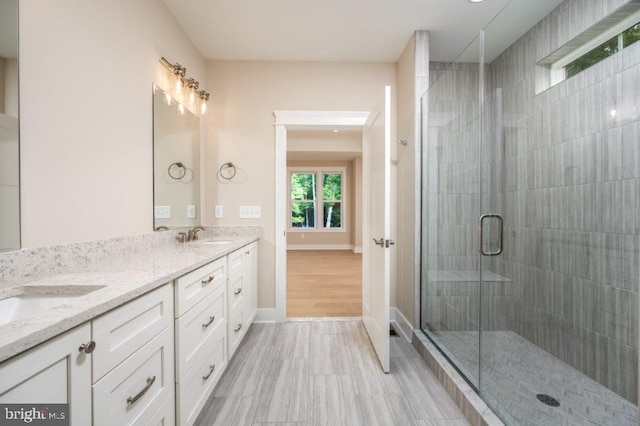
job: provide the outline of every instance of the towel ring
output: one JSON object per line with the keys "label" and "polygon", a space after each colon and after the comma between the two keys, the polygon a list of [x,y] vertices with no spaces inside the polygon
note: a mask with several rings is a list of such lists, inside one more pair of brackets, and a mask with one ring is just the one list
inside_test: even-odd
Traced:
{"label": "towel ring", "polygon": [[230,180],[234,178],[236,175],[236,169],[235,165],[231,162],[223,163],[219,170],[219,174],[222,178],[226,180]]}
{"label": "towel ring", "polygon": [[[175,162],[170,165],[167,170],[168,173],[171,178],[176,180],[180,180],[186,175],[187,171],[185,166],[180,162]],[[176,172],[176,175],[172,174],[172,170],[174,167],[177,168],[183,172],[181,174]]]}

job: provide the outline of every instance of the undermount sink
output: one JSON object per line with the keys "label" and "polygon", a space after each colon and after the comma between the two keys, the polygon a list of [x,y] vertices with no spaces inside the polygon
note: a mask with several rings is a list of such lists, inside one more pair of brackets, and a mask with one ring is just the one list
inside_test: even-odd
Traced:
{"label": "undermount sink", "polygon": [[216,240],[214,241],[204,241],[197,244],[201,245],[223,245],[231,243],[231,241]]}
{"label": "undermount sink", "polygon": [[55,307],[69,303],[79,297],[103,287],[101,286],[81,286],[83,287],[65,289],[61,292],[59,289],[46,291],[44,287],[31,288],[25,287],[21,289],[21,294],[5,298],[0,300],[0,326],[5,324],[21,319],[36,315],[42,312]]}

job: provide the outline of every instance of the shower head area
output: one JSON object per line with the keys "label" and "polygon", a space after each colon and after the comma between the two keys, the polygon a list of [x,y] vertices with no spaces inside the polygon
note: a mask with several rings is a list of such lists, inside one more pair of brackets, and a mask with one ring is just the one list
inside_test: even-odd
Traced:
{"label": "shower head area", "polygon": [[505,424],[540,425],[579,424],[638,425],[638,332],[640,248],[640,41],[640,0],[562,1],[516,40],[504,40],[505,28],[511,28],[535,2],[511,1],[454,62],[430,62],[428,91],[422,97],[422,148],[420,324],[422,331]]}

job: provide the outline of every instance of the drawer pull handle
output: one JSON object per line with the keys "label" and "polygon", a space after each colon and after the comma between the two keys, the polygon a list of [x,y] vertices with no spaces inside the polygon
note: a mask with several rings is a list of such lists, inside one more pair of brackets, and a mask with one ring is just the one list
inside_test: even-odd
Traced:
{"label": "drawer pull handle", "polygon": [[242,328],[242,324],[238,324],[238,325],[234,330],[235,334],[236,333]]}
{"label": "drawer pull handle", "polygon": [[96,346],[96,345],[95,341],[89,341],[88,343],[84,344],[82,344],[79,348],[79,352],[83,352],[87,354],[91,354],[94,350]]}
{"label": "drawer pull handle", "polygon": [[250,255],[250,251],[246,251],[245,253],[246,255]]}
{"label": "drawer pull handle", "polygon": [[214,280],[214,276],[210,276],[206,279],[201,281],[202,287],[204,287],[206,286]]}
{"label": "drawer pull handle", "polygon": [[215,315],[213,316],[211,316],[209,320],[206,324],[202,324],[202,328],[205,329],[213,323],[215,319]]}
{"label": "drawer pull handle", "polygon": [[146,386],[136,395],[132,397],[127,398],[127,405],[132,405],[136,403],[150,388],[156,380],[156,376],[152,376],[154,377],[148,377]]}
{"label": "drawer pull handle", "polygon": [[210,376],[211,376],[215,369],[215,364],[211,365],[210,365],[209,369],[210,367],[209,373],[202,377],[203,381],[204,381],[208,380]]}
{"label": "drawer pull handle", "polygon": [[240,294],[242,292],[242,288],[239,288],[234,291],[234,295],[236,295],[236,296]]}

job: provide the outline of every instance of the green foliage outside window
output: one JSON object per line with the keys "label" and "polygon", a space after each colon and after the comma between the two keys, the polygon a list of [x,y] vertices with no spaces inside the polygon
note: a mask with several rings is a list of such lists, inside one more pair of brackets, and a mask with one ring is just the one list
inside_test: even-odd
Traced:
{"label": "green foliage outside window", "polygon": [[317,225],[327,228],[340,228],[342,225],[341,219],[342,189],[342,173],[322,173],[321,188],[318,187],[319,173],[292,173],[290,178],[291,198],[291,226],[294,228],[315,228],[317,215],[316,206],[316,200],[322,199],[322,222]]}
{"label": "green foliage outside window", "polygon": [[622,33],[601,44],[584,55],[565,66],[565,73],[567,79],[594,65],[634,43],[640,39],[640,22],[626,30]]}

